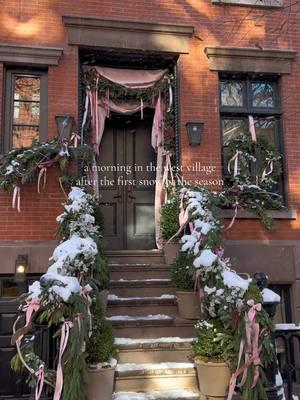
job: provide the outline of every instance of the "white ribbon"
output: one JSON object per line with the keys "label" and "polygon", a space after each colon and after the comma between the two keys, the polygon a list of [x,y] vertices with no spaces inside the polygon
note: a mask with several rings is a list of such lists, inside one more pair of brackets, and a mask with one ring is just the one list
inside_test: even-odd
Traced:
{"label": "white ribbon", "polygon": [[17,211],[20,212],[21,212],[20,205],[20,187],[16,185],[15,185],[13,190],[12,207],[13,209],[17,208]]}
{"label": "white ribbon", "polygon": [[143,108],[144,106],[142,96],[140,99],[141,114],[141,120],[143,120]]}
{"label": "white ribbon", "polygon": [[249,123],[249,130],[251,134],[252,140],[252,141],[256,143],[257,142],[255,126],[254,120],[253,116],[249,115],[248,117]]}
{"label": "white ribbon", "polygon": [[40,170],[38,177],[37,188],[38,193],[40,193],[40,183],[43,176],[43,188],[45,188],[46,183],[47,169],[46,167],[42,167]]}
{"label": "white ribbon", "polygon": [[233,175],[234,177],[237,176],[238,172],[238,167],[239,155],[242,153],[238,150],[237,149],[235,154],[228,162],[227,168],[229,173],[231,173],[231,163],[234,162],[234,166]]}
{"label": "white ribbon", "polygon": [[167,111],[168,114],[171,111],[173,103],[173,92],[170,80],[168,77],[169,89],[169,105]]}
{"label": "white ribbon", "polygon": [[71,143],[72,141],[75,149],[76,148],[78,147],[78,141],[80,140],[80,136],[75,132],[72,132],[72,134],[70,139]]}
{"label": "white ribbon", "polygon": [[237,216],[239,203],[236,201],[234,206],[235,208],[233,217],[230,223],[225,230],[226,231],[232,228],[232,226],[233,226]]}
{"label": "white ribbon", "polygon": [[[264,181],[267,176],[271,174],[272,174],[274,166],[273,159],[269,158],[266,158],[267,164],[267,165],[262,174],[262,179],[260,180]],[[267,171],[269,167],[269,171],[267,173]]]}

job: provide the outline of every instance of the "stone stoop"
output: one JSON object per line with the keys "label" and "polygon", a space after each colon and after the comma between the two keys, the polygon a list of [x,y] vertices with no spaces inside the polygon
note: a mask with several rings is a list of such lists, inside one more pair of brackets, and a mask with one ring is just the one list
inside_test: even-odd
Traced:
{"label": "stone stoop", "polygon": [[120,251],[107,253],[111,274],[111,285],[107,311],[107,318],[112,324],[118,350],[118,363],[115,376],[115,392],[113,396],[113,400],[162,400],[173,399],[178,400],[199,399],[198,385],[196,371],[190,357],[192,352],[192,344],[195,333],[194,325],[195,321],[179,318],[177,310],[177,301],[174,288],[170,279],[170,266],[165,263],[163,252],[156,250],[152,251]]}

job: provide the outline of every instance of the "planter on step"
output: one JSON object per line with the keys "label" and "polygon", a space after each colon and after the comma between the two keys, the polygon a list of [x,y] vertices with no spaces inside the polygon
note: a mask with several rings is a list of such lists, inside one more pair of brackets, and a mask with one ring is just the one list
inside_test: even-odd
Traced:
{"label": "planter on step", "polygon": [[224,399],[229,385],[231,375],[229,367],[226,363],[216,363],[212,362],[196,361],[196,365],[199,387],[200,393],[208,399]]}
{"label": "planter on step", "polygon": [[99,294],[99,298],[101,303],[102,304],[104,313],[106,313],[107,308],[107,304],[109,291],[105,289],[106,290],[102,290]]}
{"label": "planter on step", "polygon": [[114,382],[114,378],[115,368],[110,367],[106,368],[88,368],[87,394],[88,400],[111,400],[113,391]]}
{"label": "planter on step", "polygon": [[165,260],[166,264],[170,265],[173,264],[174,261],[180,249],[181,245],[178,240],[174,240],[174,241],[164,243],[164,252]]}
{"label": "planter on step", "polygon": [[197,319],[200,317],[201,313],[201,299],[198,294],[193,291],[176,291],[177,300],[179,316],[186,319]]}

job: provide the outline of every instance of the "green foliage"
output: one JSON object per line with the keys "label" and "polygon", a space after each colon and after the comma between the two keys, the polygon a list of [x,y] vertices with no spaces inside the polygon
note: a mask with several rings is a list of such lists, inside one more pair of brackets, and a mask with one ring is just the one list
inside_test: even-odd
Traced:
{"label": "green foliage", "polygon": [[161,207],[161,213],[160,224],[161,234],[164,239],[169,239],[174,235],[175,235],[179,228],[179,224],[178,220],[179,214],[179,201],[178,196],[173,196],[170,200]]}
{"label": "green foliage", "polygon": [[88,364],[94,364],[108,362],[110,358],[112,358],[116,352],[116,347],[114,343],[114,337],[112,332],[112,328],[109,322],[105,319],[103,309],[100,301],[97,297],[96,299],[94,299],[92,312],[93,316],[93,326],[92,333],[91,337],[87,340],[87,354],[88,352],[87,360]]}
{"label": "green foliage", "polygon": [[172,267],[171,274],[171,279],[174,286],[179,290],[192,290],[194,287],[194,277],[195,269],[193,265],[194,256],[185,252],[179,252],[176,258]]}
{"label": "green foliage", "polygon": [[100,254],[99,253],[96,257],[95,268],[95,279],[97,286],[98,290],[101,291],[107,289],[109,289],[110,283],[110,272],[107,259],[105,257]]}
{"label": "green foliage", "polygon": [[196,328],[196,332],[197,340],[193,346],[193,350],[196,356],[196,360],[216,362],[226,362],[231,365],[232,352],[233,348],[233,336],[229,330],[225,330],[219,320],[215,319],[203,320],[204,319],[197,321]]}

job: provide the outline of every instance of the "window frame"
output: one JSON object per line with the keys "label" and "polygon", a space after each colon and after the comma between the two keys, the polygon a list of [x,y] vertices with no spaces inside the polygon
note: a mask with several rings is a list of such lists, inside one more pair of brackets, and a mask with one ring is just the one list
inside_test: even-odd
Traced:
{"label": "window frame", "polygon": [[[278,192],[282,195],[284,204],[287,204],[287,190],[285,178],[285,157],[283,135],[283,127],[281,101],[281,80],[279,75],[259,74],[249,74],[245,73],[241,74],[227,73],[219,73],[219,98],[220,128],[222,152],[222,165],[223,177],[226,178],[226,167],[224,157],[224,150],[223,119],[243,119],[247,120],[249,115],[253,116],[253,119],[274,116],[275,126],[275,144],[282,155],[282,170],[278,185]],[[221,89],[221,82],[225,80],[232,81],[246,82],[245,83],[246,92],[243,97],[246,102],[244,107],[240,107],[222,106]],[[266,82],[275,83],[275,88],[274,93],[276,104],[274,108],[253,107],[251,104],[252,97],[251,90],[251,82]]]}
{"label": "window frame", "polygon": [[46,141],[48,138],[48,70],[39,69],[19,68],[13,67],[11,68],[6,68],[5,73],[4,103],[4,133],[2,143],[2,148],[3,152],[7,151],[12,148],[13,138],[12,132],[14,109],[13,110],[14,90],[14,77],[18,75],[40,77],[40,110],[39,133],[39,141]]}

